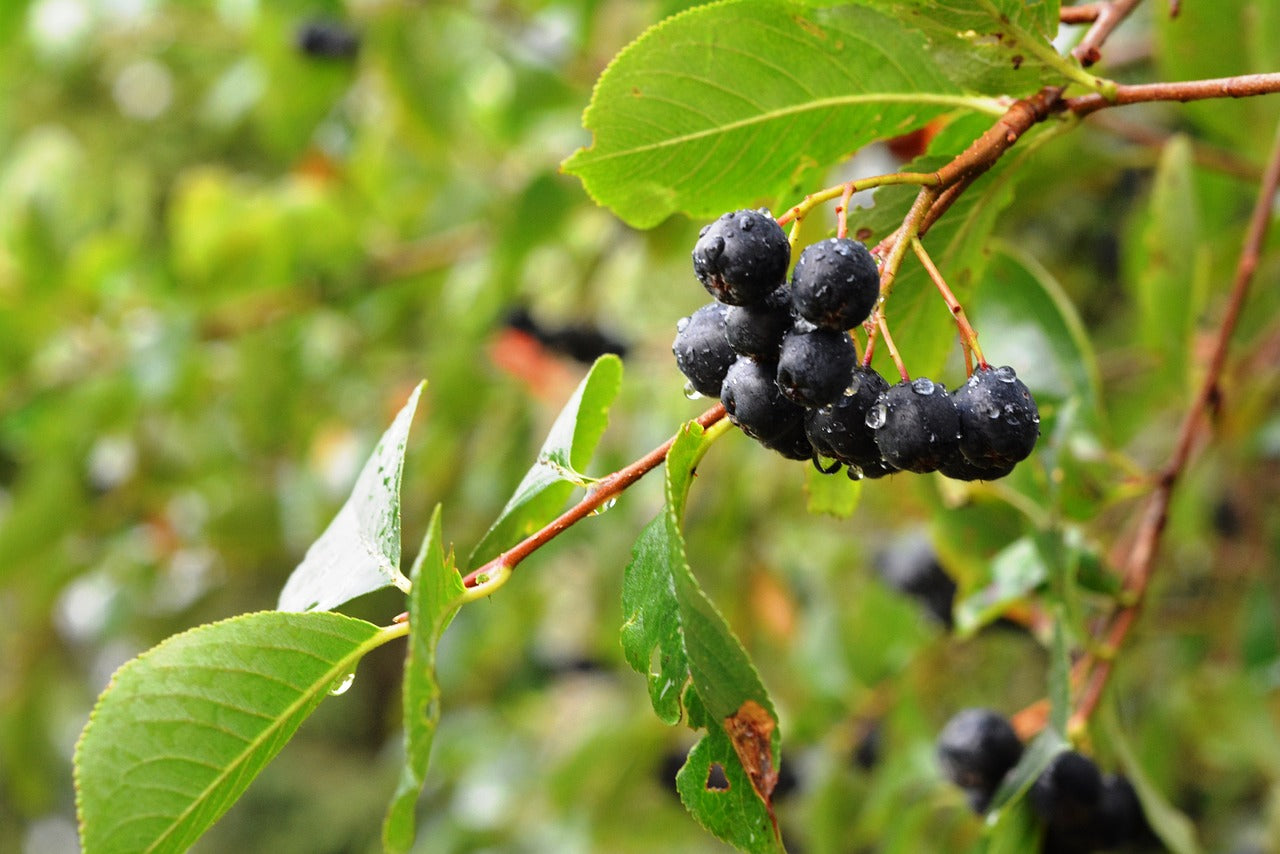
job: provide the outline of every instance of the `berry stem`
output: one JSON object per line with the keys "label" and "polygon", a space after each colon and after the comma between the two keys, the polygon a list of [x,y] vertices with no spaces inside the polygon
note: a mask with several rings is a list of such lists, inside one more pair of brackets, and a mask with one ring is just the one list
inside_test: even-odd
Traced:
{"label": "berry stem", "polygon": [[851,182],[845,185],[844,191],[841,196],[839,204],[836,209],[837,223],[836,237],[841,239],[847,238],[848,228],[848,220],[847,215],[848,207],[853,191],[853,183]]}
{"label": "berry stem", "polygon": [[780,225],[784,225],[791,221],[803,218],[809,211],[822,204],[840,197],[845,194],[882,186],[895,185],[917,185],[926,186],[939,184],[939,179],[936,174],[927,173],[901,172],[868,177],[831,186],[807,195],[802,200],[777,218]]}
{"label": "berry stem", "polygon": [[901,378],[905,382],[909,381],[910,377],[899,354],[891,336],[884,313],[882,311],[877,314],[877,324],[891,358],[897,368]]}
{"label": "berry stem", "polygon": [[1083,685],[1072,720],[1079,725],[1086,723],[1098,705],[1114,665],[1115,656],[1136,621],[1155,570],[1159,544],[1165,528],[1174,491],[1193,454],[1198,436],[1206,428],[1205,419],[1221,395],[1220,382],[1230,343],[1257,267],[1271,217],[1273,201],[1280,186],[1280,128],[1278,124],[1271,153],[1238,260],[1231,291],[1216,335],[1205,375],[1191,406],[1185,414],[1173,453],[1157,477],[1155,489],[1149,497],[1123,569],[1123,594],[1129,601],[1113,612],[1100,633],[1102,640],[1099,648],[1113,651],[1108,657],[1090,653],[1078,662],[1076,674]]}
{"label": "berry stem", "polygon": [[[642,477],[664,461],[676,437],[674,436],[632,463],[600,479],[579,502],[542,528],[506,551],[466,575],[463,579],[464,588],[476,588],[483,584],[486,596],[505,582],[519,563],[560,534],[618,496]],[[694,419],[698,424],[708,429],[725,419],[726,413],[723,405],[717,404]]]}
{"label": "berry stem", "polygon": [[923,187],[905,217],[894,241],[881,267],[880,300],[882,304],[890,295],[898,271],[910,241],[916,237],[922,223],[930,208],[940,195],[935,187]]}
{"label": "berry stem", "polygon": [[968,363],[968,352],[971,351],[976,358],[979,369],[986,369],[988,365],[978,343],[978,335],[968,320],[963,307],[956,298],[919,238],[915,237],[911,240],[913,250],[945,301],[954,318],[966,350],[966,367],[971,375],[972,370]]}

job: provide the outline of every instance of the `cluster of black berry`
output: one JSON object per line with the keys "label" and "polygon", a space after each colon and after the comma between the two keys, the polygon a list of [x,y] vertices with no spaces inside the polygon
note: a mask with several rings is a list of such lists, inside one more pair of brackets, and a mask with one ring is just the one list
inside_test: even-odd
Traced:
{"label": "cluster of black berry", "polygon": [[[1034,782],[1029,793],[1030,806],[1045,825],[1042,852],[1086,852],[1111,849],[1144,841],[1150,832],[1139,801],[1131,784],[1122,776],[1102,773],[1091,759],[1073,750],[1058,754]],[[1020,760],[1024,748],[1008,720],[994,711],[971,707],[956,714],[941,731],[937,744],[937,755],[944,777],[963,789],[974,812],[985,813],[1003,778]]]}
{"label": "cluster of black berry", "polygon": [[768,212],[743,210],[725,214],[702,230],[693,252],[694,271],[716,300],[679,321],[672,352],[692,391],[721,399],[731,421],[762,444],[791,459],[829,458],[847,467],[850,478],[877,478],[896,471],[939,472],[959,480],[990,480],[1005,476],[1032,451],[1039,433],[1039,414],[1033,398],[1011,367],[979,368],[959,391],[950,395],[943,384],[921,377],[892,386],[869,366],[859,365],[848,330],[867,320],[879,297],[879,269],[864,244],[847,238],[830,238],[804,248],[787,283],[790,249],[785,233]]}

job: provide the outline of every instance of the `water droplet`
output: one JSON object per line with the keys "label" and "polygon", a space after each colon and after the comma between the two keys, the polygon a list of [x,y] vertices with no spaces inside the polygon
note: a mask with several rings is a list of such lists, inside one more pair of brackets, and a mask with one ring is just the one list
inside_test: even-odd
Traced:
{"label": "water droplet", "polygon": [[752,231],[754,224],[754,220],[749,216],[744,214],[743,216],[739,218],[738,224],[742,231]]}
{"label": "water droplet", "polygon": [[872,429],[879,429],[883,427],[887,420],[887,405],[882,402],[872,407],[868,412],[865,419],[866,426]]}
{"label": "water droplet", "polygon": [[704,396],[696,390],[691,381],[688,381],[684,384],[683,391],[685,397],[690,400],[696,400],[700,399]]}
{"label": "water droplet", "polygon": [[686,316],[679,319],[676,324],[676,329],[677,333],[683,333],[688,327],[691,321],[691,317]]}
{"label": "water droplet", "polygon": [[1031,419],[1032,423],[1036,424],[1040,424],[1040,417],[1038,414],[1034,414]]}
{"label": "water droplet", "polygon": [[984,401],[976,406],[977,411],[980,415],[984,415],[990,419],[994,420],[1000,418],[1000,410],[998,406],[989,401]]}
{"label": "water droplet", "polygon": [[935,383],[931,380],[925,377],[918,377],[912,381],[911,385],[914,392],[918,394],[927,396],[933,394],[936,389]]}
{"label": "water droplet", "polygon": [[699,233],[699,237],[705,236],[709,231],[711,227],[710,225],[705,225],[700,229]]}
{"label": "water droplet", "polygon": [[1017,426],[1020,424],[1020,420],[1014,414],[1010,414],[1006,420],[1008,425],[1013,426]]}
{"label": "water droplet", "polygon": [[1016,373],[1012,367],[1008,366],[1003,366],[994,369],[994,375],[1001,381],[1008,383],[1014,383],[1017,379]]}
{"label": "water droplet", "polygon": [[355,678],[355,671],[352,670],[339,679],[335,681],[328,691],[329,695],[338,696],[344,694],[351,688]]}
{"label": "water droplet", "polygon": [[595,516],[602,515],[612,509],[617,503],[617,497],[611,497],[591,511],[590,515]]}
{"label": "water droplet", "polygon": [[936,443],[938,438],[936,433],[930,433],[928,440],[930,444]]}
{"label": "water droplet", "polygon": [[849,465],[847,468],[846,473],[849,479],[853,481],[858,481],[864,478],[864,473],[860,466],[854,465]]}
{"label": "water droplet", "polygon": [[718,258],[723,254],[725,247],[725,242],[723,238],[717,235],[706,242],[702,249],[702,254],[707,261],[712,261]]}

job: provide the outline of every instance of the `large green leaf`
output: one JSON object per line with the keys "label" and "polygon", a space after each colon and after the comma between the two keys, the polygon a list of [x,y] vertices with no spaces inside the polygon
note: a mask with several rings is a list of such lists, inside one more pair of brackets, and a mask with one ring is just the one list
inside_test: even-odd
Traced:
{"label": "large green leaf", "polygon": [[[628,663],[647,677],[654,709],[663,720],[674,724],[683,710],[690,726],[708,728],[678,778],[678,789],[688,810],[703,826],[724,840],[746,851],[776,851],[779,847],[770,800],[778,766],[777,714],[747,654],[688,567],[680,525],[693,469],[709,441],[701,427],[692,422],[684,426],[667,456],[666,503],[659,515],[641,534],[624,575],[622,644]],[[710,763],[721,764],[731,785],[726,789],[706,786]]]}
{"label": "large green leaf", "polygon": [[891,16],[856,3],[821,9],[776,0],[728,0],[690,10],[653,27],[620,53],[600,77],[583,122],[594,135],[593,145],[576,152],[563,167],[581,178],[590,196],[636,227],[651,227],[679,210],[704,219],[753,201],[770,201],[868,142],[903,132],[950,108],[993,109],[991,103],[968,96],[922,35]]}
{"label": "large green leaf", "polygon": [[608,412],[621,387],[622,361],[615,355],[604,355],[597,360],[555,420],[533,466],[528,471],[495,521],[471,553],[467,564],[474,566],[493,557],[553,519],[560,510],[575,487],[586,486],[592,481],[580,472],[590,461],[608,423]]}
{"label": "large green leaf", "polygon": [[384,823],[383,831],[384,847],[390,851],[408,851],[413,845],[415,830],[414,810],[427,772],[433,739],[440,715],[440,692],[435,675],[436,650],[440,637],[461,605],[464,586],[454,565],[452,553],[446,556],[443,548],[439,506],[437,506],[410,574],[413,585],[409,601],[410,639],[405,665],[403,704],[406,755],[399,782]]}
{"label": "large green leaf", "polygon": [[420,383],[380,440],[360,473],[350,496],[328,527],[311,546],[282,589],[277,607],[284,611],[328,611],[360,595],[392,585],[407,591],[409,584],[399,568],[401,554],[400,523],[400,487],[407,436],[424,383]]}
{"label": "large green leaf", "polygon": [[990,572],[991,580],[987,585],[956,603],[954,609],[956,632],[963,636],[971,635],[1001,615],[1010,604],[1022,599],[1049,579],[1051,562],[1037,537],[1025,536],[1011,543],[991,560]]}
{"label": "large green leaf", "polygon": [[302,722],[329,693],[346,687],[360,657],[400,632],[336,614],[262,612],[203,626],[171,638],[122,667],[99,699],[75,752],[75,772],[82,845],[86,853],[184,851],[231,806],[267,762],[281,750]]}

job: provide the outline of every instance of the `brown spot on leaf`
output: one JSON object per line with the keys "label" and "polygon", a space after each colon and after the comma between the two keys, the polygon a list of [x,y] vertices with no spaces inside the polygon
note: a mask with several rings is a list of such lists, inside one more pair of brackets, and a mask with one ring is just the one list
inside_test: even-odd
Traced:
{"label": "brown spot on leaf", "polygon": [[630,94],[634,97],[641,97],[642,93],[639,87],[633,87]]}
{"label": "brown spot on leaf", "polygon": [[823,40],[827,39],[827,33],[818,24],[799,16],[793,16],[793,19],[798,26],[810,35]]}
{"label": "brown spot on leaf", "polygon": [[1014,70],[1018,70],[1023,62],[1025,58],[1020,54],[1016,54],[1011,58],[1012,66]]}
{"label": "brown spot on leaf", "polygon": [[870,240],[873,234],[873,230],[868,227],[860,227],[855,234],[855,239],[864,242]]}
{"label": "brown spot on leaf", "polygon": [[769,711],[753,700],[746,700],[735,714],[724,719],[725,730],[755,790],[769,807],[772,813],[771,797],[777,783],[778,773],[773,762],[771,736],[776,727],[776,722]]}

